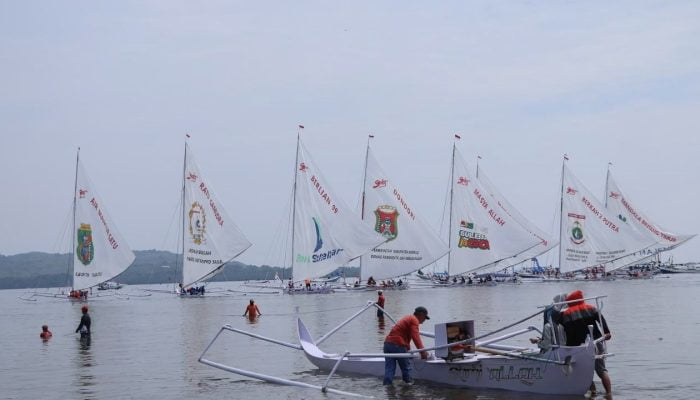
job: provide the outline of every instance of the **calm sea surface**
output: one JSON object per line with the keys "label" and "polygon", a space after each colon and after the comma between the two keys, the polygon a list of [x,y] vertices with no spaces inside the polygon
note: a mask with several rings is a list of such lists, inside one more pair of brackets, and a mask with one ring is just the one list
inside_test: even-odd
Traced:
{"label": "calm sea surface", "polygon": [[[0,399],[122,399],[126,398],[215,399],[301,399],[342,398],[336,395],[323,395],[313,390],[279,386],[248,379],[200,364],[196,359],[222,325],[228,323],[235,327],[291,342],[296,342],[296,318],[300,315],[315,337],[319,337],[354,313],[377,294],[369,292],[300,296],[231,294],[227,296],[182,299],[164,293],[141,297],[140,287],[130,286],[121,291],[133,294],[127,297],[93,297],[88,302],[93,323],[93,335],[89,345],[80,341],[74,332],[80,318],[82,303],[62,299],[40,298],[34,302],[19,300],[24,290],[0,290]],[[608,360],[615,399],[691,399],[700,397],[700,314],[698,303],[700,296],[700,275],[676,275],[669,277],[659,276],[651,280],[507,285],[492,287],[437,289],[416,289],[387,292],[387,310],[395,316],[404,316],[420,304],[428,308],[433,322],[475,319],[477,335],[516,321],[537,311],[536,306],[548,303],[556,293],[582,289],[587,296],[608,294],[602,309],[614,334],[608,350],[616,355]],[[326,376],[309,363],[301,352],[227,332],[208,353],[209,359],[238,367],[305,382],[322,385]],[[382,387],[380,377],[341,376],[332,379],[331,387],[381,398],[402,399],[425,398],[448,399],[536,399],[544,396],[501,391],[477,391],[441,387],[424,382],[409,387],[398,384],[390,390]],[[326,351],[378,352],[389,327],[380,327],[373,312],[368,311],[322,345]],[[250,298],[255,299],[263,315],[255,324],[241,316]],[[55,335],[49,342],[42,342],[39,337],[41,324],[48,324]],[[212,283],[209,288],[237,289],[240,283]],[[540,316],[521,325],[542,325]],[[527,336],[513,339],[508,343],[525,343]]]}

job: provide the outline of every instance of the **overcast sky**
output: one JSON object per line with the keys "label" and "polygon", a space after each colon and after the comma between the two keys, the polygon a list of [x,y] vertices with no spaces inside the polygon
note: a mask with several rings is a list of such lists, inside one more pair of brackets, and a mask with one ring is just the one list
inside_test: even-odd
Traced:
{"label": "overcast sky", "polygon": [[[556,229],[562,154],[570,154],[569,168],[596,194],[603,195],[607,162],[613,162],[613,173],[629,199],[650,218],[675,233],[700,233],[700,136],[700,2],[694,1],[474,1],[232,2],[138,1],[102,2],[5,1],[0,3],[0,166],[3,175],[0,202],[0,255],[32,251],[69,252],[64,232],[72,200],[75,152],[81,146],[81,158],[112,219],[133,249],[176,249],[173,216],[180,197],[184,133],[191,133],[190,145],[200,167],[235,222],[255,245],[238,259],[247,263],[278,263],[293,177],[297,124],[307,126],[301,137],[337,194],[354,207],[360,192],[367,133],[375,133],[373,151],[415,209],[438,230],[444,206],[453,134],[461,133],[460,150],[471,163],[481,154],[481,167],[519,210],[547,232]],[[676,261],[700,260],[699,237],[673,252]]]}

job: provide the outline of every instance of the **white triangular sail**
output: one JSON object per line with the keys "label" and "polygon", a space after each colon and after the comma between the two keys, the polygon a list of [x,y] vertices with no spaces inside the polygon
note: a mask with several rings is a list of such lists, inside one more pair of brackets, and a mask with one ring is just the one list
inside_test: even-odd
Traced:
{"label": "white triangular sail", "polygon": [[449,250],[447,246],[422,219],[395,184],[383,170],[368,147],[367,151],[366,176],[364,185],[363,218],[368,225],[388,241],[361,257],[361,279],[366,281],[370,276],[376,279],[386,279],[408,274],[434,262],[446,254]]}
{"label": "white triangular sail", "polygon": [[293,258],[293,277],[295,281],[319,277],[328,274],[349,261],[361,256],[386,240],[363,222],[335,193],[329,186],[329,182],[321,173],[319,169],[310,157],[302,142],[299,140],[298,144],[294,201]]}
{"label": "white triangular sail", "polygon": [[621,222],[613,213],[609,212],[571,172],[565,164],[563,167],[561,229],[560,246],[560,269],[562,273],[575,271],[612,262],[654,245],[656,241],[649,236]]}
{"label": "white triangular sail", "polygon": [[502,211],[509,215],[514,221],[522,226],[528,232],[539,240],[538,245],[517,255],[498,263],[493,269],[504,269],[508,267],[513,266],[538,256],[554,248],[558,245],[558,241],[553,237],[540,229],[520,213],[500,192],[497,188],[483,172],[483,168],[479,168],[477,174],[477,179],[483,186],[495,201]]}
{"label": "white triangular sail", "polygon": [[670,232],[652,221],[632,204],[608,171],[606,183],[606,206],[611,215],[615,216],[620,224],[628,225],[632,229],[648,236],[657,242],[657,244],[641,250],[621,259],[615,261],[606,265],[607,272],[640,262],[661,252],[674,249],[689,240],[693,238],[696,234],[678,234]]}
{"label": "white triangular sail", "polygon": [[471,175],[461,155],[455,146],[453,150],[452,196],[451,205],[449,238],[451,251],[449,257],[449,274],[456,275],[492,267],[500,263],[506,263],[510,260],[541,245],[541,240],[526,229],[501,208],[483,185]]}
{"label": "white triangular sail", "polygon": [[184,176],[183,239],[183,277],[182,284],[186,287],[207,279],[219,272],[220,268],[225,264],[249,248],[251,244],[235,224],[231,217],[227,214],[222,204],[215,195],[209,181],[204,178],[196,164],[192,153],[186,144]]}
{"label": "white triangular sail", "polygon": [[98,195],[94,186],[87,175],[79,159],[77,165],[75,189],[74,229],[72,233],[74,242],[73,254],[73,290],[81,290],[89,288],[111,279],[125,271],[134,262],[135,256],[107,213],[104,203]]}

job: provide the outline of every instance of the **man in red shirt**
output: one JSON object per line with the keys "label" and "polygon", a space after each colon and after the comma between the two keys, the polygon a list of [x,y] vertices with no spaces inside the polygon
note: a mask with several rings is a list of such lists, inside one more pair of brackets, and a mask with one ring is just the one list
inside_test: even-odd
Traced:
{"label": "man in red shirt", "polygon": [[[385,297],[383,296],[383,292],[379,289],[378,294],[377,305],[383,309],[385,304]],[[384,312],[383,311],[378,309],[377,312],[377,317],[382,318],[383,318],[384,314]]]}
{"label": "man in red shirt", "polygon": [[[420,337],[419,329],[419,325],[429,318],[427,308],[420,306],[414,310],[413,315],[405,316],[396,323],[385,340],[383,349],[385,353],[406,353],[410,348],[410,342],[412,339],[417,349],[423,349],[424,346]],[[409,384],[413,383],[411,376],[411,361],[407,358],[392,358],[387,356],[385,359],[385,374],[383,382],[384,385],[391,385],[396,371],[396,363],[398,363],[402,373],[402,379]],[[420,353],[422,359],[427,359],[429,353],[425,351]]]}

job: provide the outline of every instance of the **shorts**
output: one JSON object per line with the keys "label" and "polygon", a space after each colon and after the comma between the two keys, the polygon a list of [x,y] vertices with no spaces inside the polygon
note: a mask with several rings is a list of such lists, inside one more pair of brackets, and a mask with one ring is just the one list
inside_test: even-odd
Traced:
{"label": "shorts", "polygon": [[[599,376],[608,371],[605,364],[605,359],[603,358],[599,358],[601,359],[596,358],[595,363],[595,371]],[[597,349],[596,353],[599,354],[603,354],[606,352],[605,349],[603,342],[600,342],[596,344]]]}

